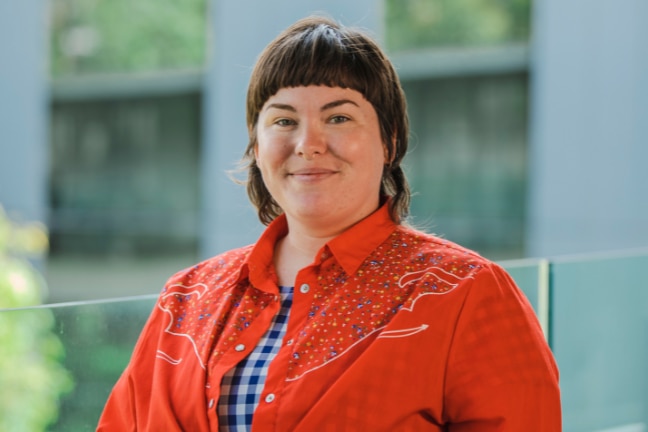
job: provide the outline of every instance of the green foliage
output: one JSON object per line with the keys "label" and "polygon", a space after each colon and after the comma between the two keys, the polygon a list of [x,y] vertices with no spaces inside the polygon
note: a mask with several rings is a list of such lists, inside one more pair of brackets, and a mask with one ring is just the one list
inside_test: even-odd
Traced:
{"label": "green foliage", "polygon": [[135,72],[168,69],[199,67],[204,63],[206,43],[206,0],[185,0],[181,1],[167,0],[51,0],[51,72],[54,77],[79,74],[98,73]]}
{"label": "green foliage", "polygon": [[[52,331],[54,320],[51,310],[34,308],[0,311],[0,344],[3,353],[0,357],[0,431],[42,431],[58,417],[58,397],[72,389],[72,379],[60,363],[64,355],[64,350],[60,340]],[[37,224],[19,226],[10,221],[0,206],[0,309],[33,306],[41,303],[44,284],[42,277],[24,257],[44,252],[47,245],[47,237],[43,228]]]}
{"label": "green foliage", "polygon": [[484,45],[515,41],[523,41],[529,38],[530,14],[530,0],[386,0],[387,46],[393,51],[434,46],[451,46]]}

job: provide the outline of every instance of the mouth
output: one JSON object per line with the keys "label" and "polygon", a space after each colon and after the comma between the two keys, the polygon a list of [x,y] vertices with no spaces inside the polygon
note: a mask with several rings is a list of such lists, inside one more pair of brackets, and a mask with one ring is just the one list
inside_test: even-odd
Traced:
{"label": "mouth", "polygon": [[288,173],[288,176],[297,179],[304,181],[314,181],[324,179],[334,175],[338,172],[330,169],[314,168],[305,169],[293,171]]}

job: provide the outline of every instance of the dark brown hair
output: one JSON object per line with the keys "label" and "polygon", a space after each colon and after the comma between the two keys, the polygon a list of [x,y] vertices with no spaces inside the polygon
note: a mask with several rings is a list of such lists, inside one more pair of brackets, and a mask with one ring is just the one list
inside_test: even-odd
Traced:
{"label": "dark brown hair", "polygon": [[398,77],[393,66],[376,42],[360,30],[343,26],[329,19],[321,17],[308,17],[297,22],[284,31],[266,47],[259,57],[251,75],[247,96],[247,123],[249,135],[249,142],[242,161],[248,172],[247,189],[250,200],[256,206],[261,223],[267,224],[283,212],[267,190],[256,162],[254,151],[257,142],[256,129],[259,114],[267,100],[283,88],[314,85],[348,88],[358,91],[371,103],[377,114],[383,142],[387,149],[387,163],[384,168],[381,184],[381,195],[390,197],[390,215],[395,222],[399,223],[409,214],[410,192],[408,182],[400,165],[408,146],[409,125],[404,94]]}

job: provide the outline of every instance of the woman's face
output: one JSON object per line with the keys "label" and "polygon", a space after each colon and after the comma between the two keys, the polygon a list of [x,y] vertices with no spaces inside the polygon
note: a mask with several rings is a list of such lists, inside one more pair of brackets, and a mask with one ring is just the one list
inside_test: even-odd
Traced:
{"label": "woman's face", "polygon": [[385,149],[381,136],[377,115],[372,105],[357,91],[338,87],[316,86],[282,88],[263,105],[257,124],[257,140],[255,155],[266,187],[287,216],[289,225],[299,223],[320,231],[322,235],[334,235],[344,230],[370,214],[378,208],[382,174],[385,161]]}

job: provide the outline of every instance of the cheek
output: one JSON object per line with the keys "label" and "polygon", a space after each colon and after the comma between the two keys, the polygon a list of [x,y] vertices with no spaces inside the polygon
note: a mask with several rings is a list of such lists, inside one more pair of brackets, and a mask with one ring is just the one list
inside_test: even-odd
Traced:
{"label": "cheek", "polygon": [[268,178],[280,170],[287,157],[286,154],[286,150],[285,146],[278,145],[277,141],[266,141],[261,137],[259,137],[256,145],[254,151],[256,162],[264,178]]}
{"label": "cheek", "polygon": [[255,156],[269,160],[272,159],[282,159],[292,153],[292,144],[291,139],[283,134],[270,133],[262,134],[257,135],[257,142],[255,148]]}

